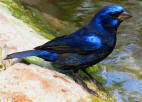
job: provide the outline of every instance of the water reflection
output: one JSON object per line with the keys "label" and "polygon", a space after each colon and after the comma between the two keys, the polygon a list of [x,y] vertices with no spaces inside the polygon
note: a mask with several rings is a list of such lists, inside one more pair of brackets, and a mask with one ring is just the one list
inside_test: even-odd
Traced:
{"label": "water reflection", "polygon": [[129,101],[136,102],[140,102],[142,99],[141,95],[142,96],[141,90],[142,92],[142,80],[139,80],[132,74],[124,72],[107,72],[109,73],[105,73],[104,76],[105,78],[106,76],[107,81],[106,85],[110,86],[115,89],[112,92],[117,99],[120,100],[117,102],[131,102]]}
{"label": "water reflection", "polygon": [[25,1],[31,5],[34,6],[40,10],[40,11],[45,12],[61,20],[70,22],[80,27],[88,23],[88,22],[94,15],[99,9],[106,5],[111,4],[119,4],[126,8],[131,12],[134,17],[121,25],[118,31],[117,39],[118,38],[116,49],[113,52],[107,59],[102,62],[106,68],[107,69],[103,71],[102,76],[103,76],[107,79],[106,85],[111,87],[115,90],[111,91],[118,100],[118,102],[142,102],[142,79],[141,81],[142,75],[142,39],[141,41],[142,35],[142,1],[140,0],[122,0],[124,1],[118,0],[67,0],[22,0],[20,1]]}

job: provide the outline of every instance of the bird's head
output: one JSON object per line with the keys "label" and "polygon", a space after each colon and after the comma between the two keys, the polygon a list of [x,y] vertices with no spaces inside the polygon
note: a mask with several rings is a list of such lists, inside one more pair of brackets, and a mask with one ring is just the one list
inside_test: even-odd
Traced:
{"label": "bird's head", "polygon": [[110,5],[108,6],[107,6],[101,9],[96,15],[90,23],[91,26],[94,26],[98,28],[98,29],[101,28],[102,25],[103,29],[110,31],[117,30],[117,29],[121,22],[133,16],[125,10],[122,6],[116,5]]}

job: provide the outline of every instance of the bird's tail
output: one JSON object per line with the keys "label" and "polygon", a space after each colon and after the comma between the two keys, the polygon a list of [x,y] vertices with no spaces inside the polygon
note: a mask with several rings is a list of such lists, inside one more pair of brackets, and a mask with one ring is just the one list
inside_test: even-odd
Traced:
{"label": "bird's tail", "polygon": [[[8,55],[5,59],[6,61],[6,59],[19,58],[27,57],[32,56],[37,56],[42,58],[49,61],[54,60],[55,56],[56,57],[58,56],[54,53],[48,52],[49,51],[39,50],[28,50],[30,51],[26,51],[14,53]],[[44,57],[45,57],[46,58],[44,58]]]}

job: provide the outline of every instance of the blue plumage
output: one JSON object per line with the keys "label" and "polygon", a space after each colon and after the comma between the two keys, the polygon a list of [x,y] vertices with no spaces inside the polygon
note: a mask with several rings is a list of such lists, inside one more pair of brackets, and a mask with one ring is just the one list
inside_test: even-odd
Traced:
{"label": "blue plumage", "polygon": [[[11,54],[7,56],[7,59],[14,58],[19,58],[29,56],[37,56],[42,58],[46,60],[46,61],[50,61],[55,63],[61,66],[61,68],[66,69],[75,69],[73,70],[81,69],[85,70],[84,69],[99,62],[108,56],[113,50],[115,46],[116,42],[116,35],[117,29],[121,22],[126,19],[131,17],[131,15],[124,10],[124,8],[118,5],[111,5],[105,7],[98,12],[89,23],[88,25],[83,27],[77,31],[69,35],[56,38],[55,39],[48,42],[41,46],[35,48],[35,50],[27,51]],[[87,90],[90,92],[89,88]]]}
{"label": "blue plumage", "polygon": [[31,50],[27,51],[19,52],[8,55],[6,59],[17,58],[21,58],[31,56],[37,56],[42,58],[48,61],[54,61],[58,56],[58,54],[43,50]]}

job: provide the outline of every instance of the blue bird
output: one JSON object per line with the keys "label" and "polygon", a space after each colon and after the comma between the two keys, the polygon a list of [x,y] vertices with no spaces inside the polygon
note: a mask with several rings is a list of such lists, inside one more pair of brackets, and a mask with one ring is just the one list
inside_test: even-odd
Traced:
{"label": "blue bird", "polygon": [[95,93],[94,91],[88,88],[86,84],[82,81],[82,79],[76,72],[80,69],[84,71],[100,89],[101,89],[99,85],[97,83],[93,78],[86,70],[86,68],[95,64],[101,61],[105,58],[112,52],[115,47],[116,43],[116,37],[117,29],[122,21],[123,21],[131,17],[131,14],[126,11],[122,6],[116,5],[108,5],[110,6],[106,6],[99,11],[93,18],[89,23],[88,25],[83,27],[77,31],[69,35],[64,36],[56,38],[42,45],[37,47],[33,50],[20,52],[14,53],[7,56],[6,59],[19,58],[30,56],[37,56],[44,59],[46,61],[50,61],[55,63],[65,70],[68,70],[73,69],[76,74],[74,75],[79,79],[80,79],[83,86],[89,93]]}

